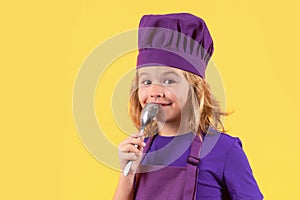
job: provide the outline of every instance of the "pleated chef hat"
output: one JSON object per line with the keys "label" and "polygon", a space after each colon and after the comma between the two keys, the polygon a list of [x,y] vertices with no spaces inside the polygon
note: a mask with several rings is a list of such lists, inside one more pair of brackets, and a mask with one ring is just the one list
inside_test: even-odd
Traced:
{"label": "pleated chef hat", "polygon": [[168,14],[145,15],[141,18],[138,33],[138,45],[139,53],[137,59],[137,64],[136,68],[155,66],[167,66],[181,69],[196,74],[203,78],[205,77],[205,70],[209,61],[209,60],[213,53],[213,41],[204,20],[194,15],[187,13],[174,13]]}

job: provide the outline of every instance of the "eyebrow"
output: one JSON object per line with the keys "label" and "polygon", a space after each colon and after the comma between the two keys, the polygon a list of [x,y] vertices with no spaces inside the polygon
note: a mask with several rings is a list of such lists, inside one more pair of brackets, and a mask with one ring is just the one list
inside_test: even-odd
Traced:
{"label": "eyebrow", "polygon": [[137,76],[148,75],[150,74],[146,72],[142,72],[137,74],[139,75]]}
{"label": "eyebrow", "polygon": [[178,73],[177,73],[173,71],[168,71],[161,73],[164,75],[173,74],[178,77],[179,76]]}
{"label": "eyebrow", "polygon": [[[173,71],[166,71],[161,74],[163,75],[174,74],[175,76],[179,77],[178,73],[177,73]],[[145,72],[141,72],[140,74],[139,72],[139,76],[145,75],[149,75],[150,73]]]}

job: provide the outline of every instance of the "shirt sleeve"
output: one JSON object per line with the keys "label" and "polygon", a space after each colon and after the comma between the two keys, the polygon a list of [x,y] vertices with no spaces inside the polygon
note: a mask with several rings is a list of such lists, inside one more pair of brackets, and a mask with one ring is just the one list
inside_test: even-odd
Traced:
{"label": "shirt sleeve", "polygon": [[248,160],[242,148],[241,142],[237,137],[228,154],[225,162],[224,171],[224,177],[225,183],[232,199],[233,200],[259,200],[263,199],[263,196],[259,189],[254,177]]}

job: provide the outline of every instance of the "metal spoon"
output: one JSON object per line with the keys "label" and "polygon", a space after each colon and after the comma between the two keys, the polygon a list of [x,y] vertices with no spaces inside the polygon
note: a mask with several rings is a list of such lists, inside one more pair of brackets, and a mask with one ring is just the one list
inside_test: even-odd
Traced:
{"label": "metal spoon", "polygon": [[[158,105],[153,103],[148,103],[143,109],[141,114],[140,121],[141,125],[140,132],[141,133],[143,134],[146,126],[150,123],[157,114],[158,112],[159,107]],[[127,176],[129,172],[132,165],[133,161],[129,161],[124,168],[124,170],[123,172],[125,176]],[[139,145],[135,145],[136,149],[138,146]]]}

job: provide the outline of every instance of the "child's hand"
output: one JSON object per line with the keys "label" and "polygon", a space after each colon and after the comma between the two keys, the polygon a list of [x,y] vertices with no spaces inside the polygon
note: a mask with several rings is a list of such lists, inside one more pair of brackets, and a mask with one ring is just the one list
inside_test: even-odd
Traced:
{"label": "child's hand", "polygon": [[[143,135],[139,133],[132,135],[120,143],[118,148],[119,150],[119,158],[121,169],[123,170],[125,166],[130,160],[133,161],[132,168],[131,166],[130,173],[135,173],[140,162],[142,157],[143,148],[145,145],[145,143],[143,141],[144,138],[142,137]],[[138,147],[134,146],[137,145]]]}

